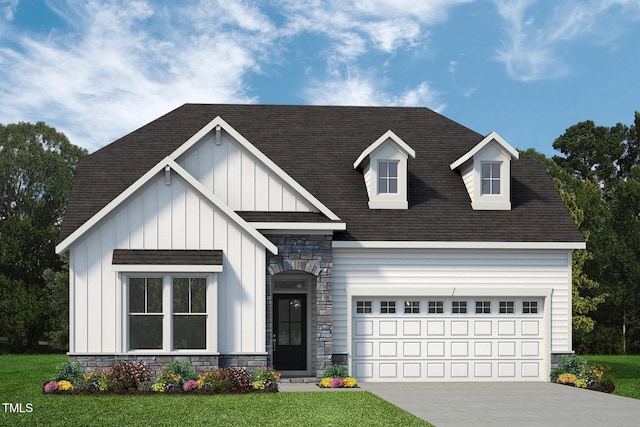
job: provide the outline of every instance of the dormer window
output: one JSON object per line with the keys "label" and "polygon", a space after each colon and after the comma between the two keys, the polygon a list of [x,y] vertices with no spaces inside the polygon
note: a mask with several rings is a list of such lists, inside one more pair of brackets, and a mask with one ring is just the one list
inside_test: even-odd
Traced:
{"label": "dormer window", "polygon": [[398,193],[398,161],[382,160],[378,162],[378,194]]}
{"label": "dormer window", "polygon": [[472,209],[477,210],[511,210],[511,161],[519,158],[519,153],[501,137],[497,133],[492,132],[468,152],[451,164],[450,169],[459,171],[470,198]]}
{"label": "dormer window", "polygon": [[366,188],[369,198],[369,209],[408,209],[408,158],[415,158],[415,151],[390,130],[389,130],[364,150],[353,164],[354,169],[362,171]]}
{"label": "dormer window", "polygon": [[501,173],[500,175],[501,163],[499,162],[482,162],[481,187],[481,191],[482,195],[499,195],[501,192],[500,179]]}

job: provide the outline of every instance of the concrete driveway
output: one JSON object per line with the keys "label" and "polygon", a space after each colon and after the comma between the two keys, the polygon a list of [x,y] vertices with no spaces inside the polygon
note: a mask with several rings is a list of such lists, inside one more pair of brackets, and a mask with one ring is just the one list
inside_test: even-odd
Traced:
{"label": "concrete driveway", "polygon": [[608,394],[549,383],[360,383],[361,390],[367,390],[403,409],[439,427],[489,426],[493,427],[502,426],[546,426],[593,426],[602,425],[610,427],[640,426],[640,400],[626,398]]}

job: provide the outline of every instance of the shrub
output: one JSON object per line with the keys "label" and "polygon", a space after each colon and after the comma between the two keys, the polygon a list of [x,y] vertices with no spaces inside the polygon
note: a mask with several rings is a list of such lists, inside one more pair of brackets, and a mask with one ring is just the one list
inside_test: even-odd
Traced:
{"label": "shrub", "polygon": [[564,373],[568,373],[573,374],[577,377],[581,376],[585,372],[587,365],[587,361],[583,358],[579,356],[574,355],[570,356],[566,355],[562,355],[557,367],[552,369],[550,374],[550,378],[552,382],[556,382],[559,376]]}
{"label": "shrub", "polygon": [[50,381],[46,383],[43,388],[44,393],[52,393],[55,391],[59,390],[59,383],[55,381]]}
{"label": "shrub", "polygon": [[52,381],[58,382],[62,380],[65,380],[71,383],[78,383],[84,381],[85,371],[80,362],[66,362],[58,365],[55,375],[52,377]]}
{"label": "shrub", "polygon": [[327,388],[331,387],[331,384],[333,380],[334,379],[329,377],[325,377],[323,378],[322,378],[319,384],[319,387],[323,388]]}
{"label": "shrub", "polygon": [[278,385],[280,378],[280,374],[271,369],[257,369],[251,371],[252,382],[253,384],[253,388],[257,390],[278,391]]}
{"label": "shrub", "polygon": [[153,373],[146,362],[139,362],[135,361],[131,362],[125,361],[119,361],[106,372],[106,380],[111,384],[106,388],[112,388],[115,390],[136,390],[141,382],[149,381],[153,381]]}
{"label": "shrub", "polygon": [[328,367],[327,367],[324,372],[323,374],[323,378],[344,378],[348,376],[348,370],[346,366],[344,365],[332,365]]}
{"label": "shrub", "polygon": [[358,387],[358,383],[356,379],[352,377],[348,377],[344,378],[344,387],[351,388]]}
{"label": "shrub", "polygon": [[182,388],[185,382],[192,380],[197,380],[198,376],[195,372],[190,361],[186,361],[182,362],[178,361],[173,361],[164,366],[158,378],[158,382],[175,386],[178,388]]}
{"label": "shrub", "polygon": [[198,380],[198,388],[221,393],[243,393],[253,390],[251,373],[245,368],[235,367],[224,367],[205,372]]}

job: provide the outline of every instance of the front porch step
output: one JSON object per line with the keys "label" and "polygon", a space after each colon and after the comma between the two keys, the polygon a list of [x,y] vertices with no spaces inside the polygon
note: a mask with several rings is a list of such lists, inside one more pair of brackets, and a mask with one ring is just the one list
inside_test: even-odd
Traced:
{"label": "front porch step", "polygon": [[314,377],[283,377],[280,379],[280,383],[314,383],[318,382],[318,379]]}

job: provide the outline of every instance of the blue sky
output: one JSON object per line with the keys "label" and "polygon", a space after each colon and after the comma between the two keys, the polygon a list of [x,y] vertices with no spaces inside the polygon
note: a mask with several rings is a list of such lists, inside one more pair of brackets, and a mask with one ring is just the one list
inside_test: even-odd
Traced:
{"label": "blue sky", "polygon": [[186,102],[231,103],[426,106],[484,135],[495,130],[517,149],[535,148],[548,155],[555,154],[551,144],[569,126],[589,118],[599,125],[632,124],[634,111],[640,110],[640,0],[562,1],[508,0],[284,0],[262,1],[235,0],[134,1],[52,0],[0,0],[0,123],[43,121],[65,133],[72,142],[92,152]]}

